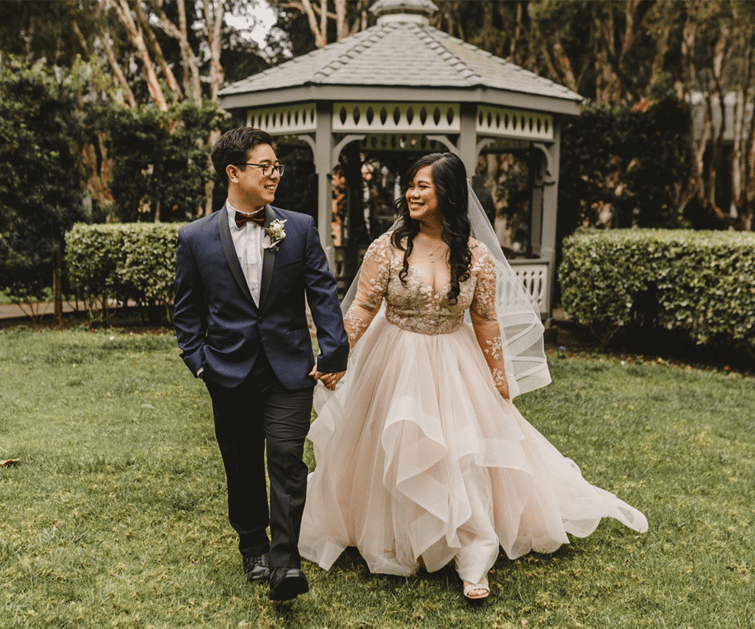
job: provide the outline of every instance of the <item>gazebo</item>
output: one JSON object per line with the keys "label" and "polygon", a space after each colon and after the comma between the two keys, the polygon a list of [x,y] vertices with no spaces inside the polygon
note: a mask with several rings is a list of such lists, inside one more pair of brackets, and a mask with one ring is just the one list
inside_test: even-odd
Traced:
{"label": "gazebo", "polygon": [[221,104],[226,110],[239,110],[248,125],[265,129],[274,136],[295,136],[311,146],[318,180],[318,229],[331,265],[336,269],[331,224],[332,173],[345,146],[358,141],[363,150],[453,151],[462,158],[470,175],[474,174],[480,152],[493,148],[528,147],[534,158],[529,245],[533,257],[511,262],[539,304],[543,317],[549,316],[555,268],[557,193],[561,121],[578,113],[582,98],[569,90],[430,26],[429,17],[438,7],[430,0],[377,0],[370,9],[377,17],[377,24],[367,30],[230,85],[220,92]]}

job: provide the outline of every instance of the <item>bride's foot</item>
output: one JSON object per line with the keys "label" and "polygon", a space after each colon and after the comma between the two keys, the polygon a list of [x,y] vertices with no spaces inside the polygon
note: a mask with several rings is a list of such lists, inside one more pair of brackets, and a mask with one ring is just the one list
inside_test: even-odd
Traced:
{"label": "bride's foot", "polygon": [[463,580],[463,593],[466,598],[470,600],[481,600],[487,598],[490,592],[489,584],[487,578],[483,577],[478,584],[474,584]]}

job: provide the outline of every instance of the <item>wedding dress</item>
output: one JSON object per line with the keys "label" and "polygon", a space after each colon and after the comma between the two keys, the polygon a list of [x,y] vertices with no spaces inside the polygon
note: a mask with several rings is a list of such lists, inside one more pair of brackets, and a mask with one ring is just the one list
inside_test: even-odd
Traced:
{"label": "wedding dress", "polygon": [[434,572],[453,561],[462,579],[476,584],[495,563],[501,547],[511,560],[532,551],[552,552],[569,541],[567,535],[588,536],[603,517],[613,517],[637,531],[646,531],[648,522],[641,513],[612,494],[587,482],[574,462],[560,454],[495,388],[507,371],[496,310],[496,272],[493,258],[483,243],[470,239],[473,260],[470,277],[461,283],[457,304],[449,303],[448,288],[436,291],[412,265],[403,284],[399,277],[404,255],[385,234],[370,245],[362,266],[358,291],[343,321],[353,348],[347,374],[332,394],[319,385],[316,399],[317,416],[308,435],[314,446],[316,469],[310,476],[299,545],[302,556],[328,570],[346,547],[356,546],[372,572],[408,576],[423,568]]}

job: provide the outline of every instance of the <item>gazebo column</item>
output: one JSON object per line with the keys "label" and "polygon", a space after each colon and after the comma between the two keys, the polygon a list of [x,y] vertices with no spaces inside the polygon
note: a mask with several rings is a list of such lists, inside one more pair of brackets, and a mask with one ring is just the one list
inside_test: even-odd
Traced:
{"label": "gazebo column", "polygon": [[545,172],[545,157],[540,150],[534,150],[531,154],[529,167],[532,173],[531,180],[532,184],[531,193],[531,204],[529,244],[530,251],[535,257],[540,257],[542,248],[543,226],[543,202],[545,183],[544,184]]}
{"label": "gazebo column", "polygon": [[477,138],[476,115],[477,111],[476,105],[471,103],[461,103],[461,109],[460,132],[458,144],[459,156],[464,164],[467,171],[467,175],[470,182],[475,173],[477,162],[478,153]]}
{"label": "gazebo column", "polygon": [[540,245],[539,258],[549,261],[548,280],[549,291],[547,295],[546,312],[550,312],[556,277],[556,240],[558,197],[559,155],[560,149],[560,128],[559,124],[554,124],[554,142],[547,144],[537,143],[532,146],[541,150],[541,166],[536,178],[536,185],[533,191],[533,210],[536,196],[535,190],[539,190],[537,195],[542,197],[541,208]]}
{"label": "gazebo column", "polygon": [[313,149],[315,169],[318,183],[317,204],[317,226],[326,256],[331,269],[335,271],[335,250],[332,243],[332,173],[331,156],[334,146],[334,140],[332,130],[332,105],[327,102],[317,102],[315,141]]}

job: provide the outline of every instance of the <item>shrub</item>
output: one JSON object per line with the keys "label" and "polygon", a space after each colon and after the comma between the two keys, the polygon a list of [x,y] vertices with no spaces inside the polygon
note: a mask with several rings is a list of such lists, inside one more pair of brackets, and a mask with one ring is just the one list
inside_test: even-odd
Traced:
{"label": "shrub", "polygon": [[36,317],[32,303],[48,297],[51,286],[55,289],[54,296],[59,299],[61,285],[53,279],[61,277],[61,252],[65,232],[77,221],[84,219],[82,167],[77,145],[81,130],[80,119],[76,111],[76,98],[65,72],[56,72],[41,61],[31,67],[10,58],[0,64],[0,290],[16,303],[29,305],[29,316]]}
{"label": "shrub", "polygon": [[698,344],[735,346],[743,348],[755,359],[755,233],[676,230],[631,229],[600,231],[581,231],[565,239],[563,261],[559,268],[559,278],[562,288],[562,301],[567,317],[588,328],[603,346],[619,331],[657,329],[680,333]]}
{"label": "shrub", "polygon": [[688,180],[693,157],[690,146],[691,113],[687,104],[672,95],[667,95],[654,102],[647,101],[632,109],[585,104],[579,115],[565,122],[562,137],[559,183],[559,217],[563,236],[570,234],[580,225],[596,226],[602,224],[616,228],[640,227],[651,228],[678,228],[687,227],[679,210],[685,185]]}
{"label": "shrub", "polygon": [[188,101],[173,105],[165,112],[151,104],[129,109],[117,106],[103,106],[89,109],[88,116],[89,130],[106,134],[106,146],[113,165],[109,185],[113,195],[113,202],[109,209],[117,219],[124,222],[150,222],[156,219],[163,222],[181,222],[193,219],[205,202],[207,182],[213,180],[213,172],[209,162],[210,147],[207,142],[208,131],[222,124],[222,115],[213,103],[200,107]]}
{"label": "shrub", "polygon": [[150,322],[154,324],[165,318],[170,321],[174,294],[175,254],[179,223],[164,224],[130,223],[126,224],[90,225],[77,224],[67,235],[67,262],[72,288],[85,303],[91,320],[95,322],[108,322],[115,309],[132,302],[141,307]]}

